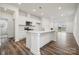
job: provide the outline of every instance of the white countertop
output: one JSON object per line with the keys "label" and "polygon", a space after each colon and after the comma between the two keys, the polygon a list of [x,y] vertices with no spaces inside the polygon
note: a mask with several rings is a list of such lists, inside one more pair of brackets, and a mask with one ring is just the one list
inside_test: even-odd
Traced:
{"label": "white countertop", "polygon": [[46,31],[28,31],[26,32],[33,33],[45,33],[50,32],[54,32],[54,30],[50,30]]}

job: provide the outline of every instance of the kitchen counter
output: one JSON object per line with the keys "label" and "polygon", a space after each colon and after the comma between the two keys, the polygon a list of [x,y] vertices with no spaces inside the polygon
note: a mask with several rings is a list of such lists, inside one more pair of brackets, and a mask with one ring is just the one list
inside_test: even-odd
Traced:
{"label": "kitchen counter", "polygon": [[47,31],[26,31],[26,47],[28,47],[31,51],[32,53],[36,55],[40,55],[40,48],[42,47],[51,41],[56,41],[56,32],[54,30],[51,30]]}
{"label": "kitchen counter", "polygon": [[42,33],[53,32],[55,30],[50,30],[48,31],[28,31],[26,32],[33,33]]}

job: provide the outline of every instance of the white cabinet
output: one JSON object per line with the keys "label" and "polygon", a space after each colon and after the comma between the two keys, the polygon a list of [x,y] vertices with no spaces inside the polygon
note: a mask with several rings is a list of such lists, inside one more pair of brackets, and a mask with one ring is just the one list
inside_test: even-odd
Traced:
{"label": "white cabinet", "polygon": [[[19,16],[18,27],[18,34],[19,32],[18,37],[19,37],[18,41],[19,40],[25,37],[26,36],[26,32],[25,32],[24,28],[26,25],[26,21],[28,21],[32,22],[33,27],[31,26],[34,30],[38,30],[41,29],[37,26],[40,26],[36,23],[40,23],[40,20],[36,18],[34,18],[26,17],[21,15]],[[16,41],[17,41],[18,40],[16,40]]]}

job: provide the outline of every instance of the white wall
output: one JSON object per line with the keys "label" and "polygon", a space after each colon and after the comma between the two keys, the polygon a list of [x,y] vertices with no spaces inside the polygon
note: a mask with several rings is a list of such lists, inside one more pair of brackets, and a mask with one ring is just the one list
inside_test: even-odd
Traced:
{"label": "white wall", "polygon": [[73,33],[75,38],[78,45],[79,47],[79,4],[76,12],[75,17],[73,24]]}
{"label": "white wall", "polygon": [[18,20],[19,18],[18,25],[18,32],[19,30],[18,35],[18,39],[15,40],[19,40],[26,37],[26,32],[24,30],[24,26],[19,26],[21,25],[25,25],[26,17],[22,16],[19,16]]}
{"label": "white wall", "polygon": [[47,31],[52,29],[50,28],[53,28],[53,22],[50,22],[52,21],[48,18],[43,18],[41,19],[42,29]]}
{"label": "white wall", "polygon": [[66,31],[69,33],[73,33],[73,22],[71,21],[72,22],[67,22],[66,25]]}
{"label": "white wall", "polygon": [[8,18],[8,37],[10,38],[14,37],[15,33],[14,26],[15,28],[14,23],[14,22],[13,18]]}

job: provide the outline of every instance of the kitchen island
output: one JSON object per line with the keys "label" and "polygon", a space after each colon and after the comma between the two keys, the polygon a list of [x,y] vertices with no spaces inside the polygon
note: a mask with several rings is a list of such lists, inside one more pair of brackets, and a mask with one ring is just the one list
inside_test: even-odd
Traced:
{"label": "kitchen island", "polygon": [[26,47],[28,47],[31,51],[32,53],[36,55],[40,55],[40,48],[42,47],[51,41],[56,41],[56,32],[53,30],[49,30],[51,31],[26,31]]}

